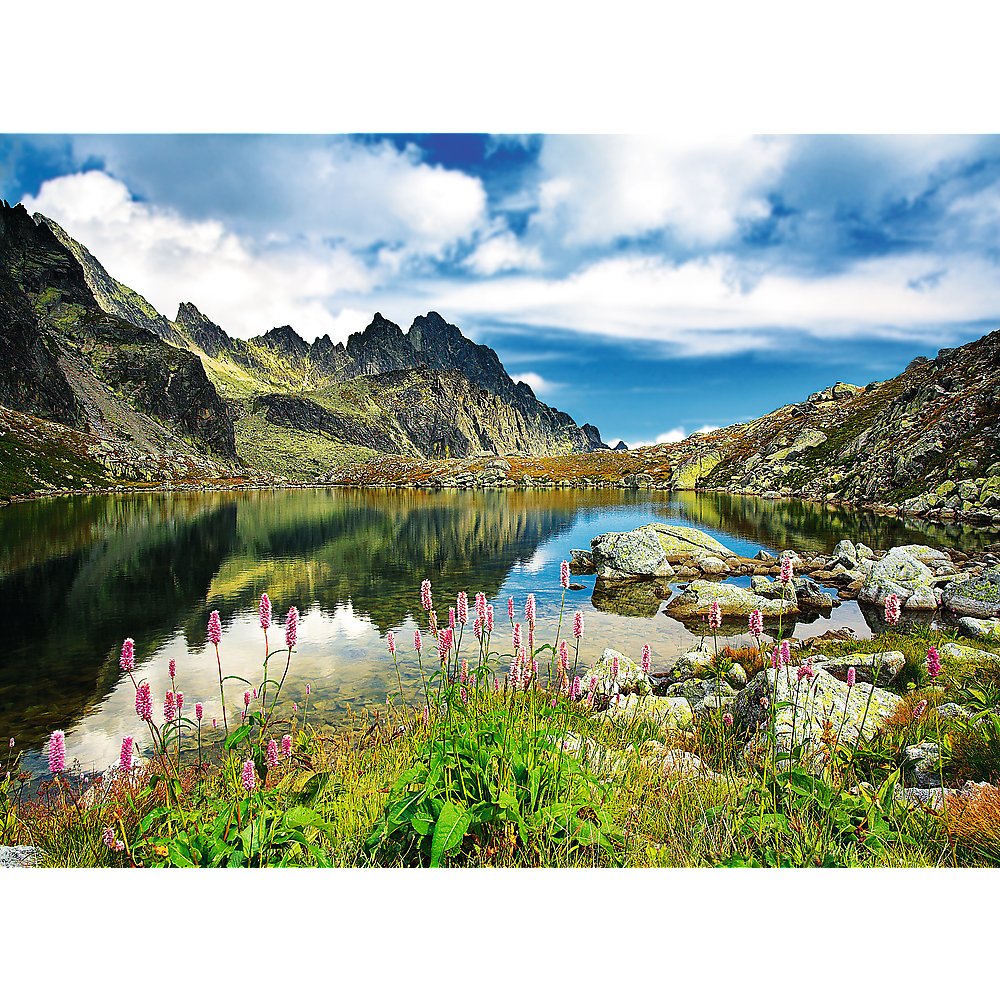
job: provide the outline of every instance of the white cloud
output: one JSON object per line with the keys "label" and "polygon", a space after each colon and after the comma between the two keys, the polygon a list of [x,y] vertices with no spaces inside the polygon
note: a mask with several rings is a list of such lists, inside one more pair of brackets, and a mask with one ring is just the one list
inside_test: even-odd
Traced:
{"label": "white cloud", "polygon": [[357,311],[332,315],[324,301],[339,292],[366,292],[372,288],[373,278],[343,249],[281,249],[260,254],[217,221],[191,222],[168,210],[134,200],[123,183],[95,170],[45,181],[36,198],[26,197],[24,203],[29,212],[38,211],[59,223],[71,236],[88,247],[112,275],[150,300],[157,309],[172,319],[180,301],[191,301],[232,335],[248,337],[264,333],[269,327],[290,324],[309,340],[325,334],[343,340],[346,326],[357,322]]}
{"label": "white cloud", "polygon": [[770,211],[764,196],[779,176],[792,146],[789,140],[752,137],[597,136],[547,136],[538,161],[542,174],[538,195],[539,211],[532,221],[532,230],[577,244],[601,244],[670,227],[680,240],[697,246],[730,238],[741,219],[759,218]]}
{"label": "white cloud", "polygon": [[[683,425],[679,425],[662,434],[658,435],[655,441],[641,441],[629,444],[630,450],[659,444],[680,442],[690,436]],[[718,425],[704,424],[693,433],[707,433],[719,429]],[[611,446],[617,443],[617,439]]]}
{"label": "white cloud", "polygon": [[502,271],[535,269],[541,266],[541,256],[537,248],[522,245],[511,232],[502,232],[485,240],[465,259],[465,265],[475,273],[488,276]]}
{"label": "white cloud", "polygon": [[530,386],[536,396],[542,397],[557,391],[563,387],[564,383],[551,381],[532,371],[516,374],[511,374],[510,377],[515,383],[519,382],[523,382]]}
{"label": "white cloud", "polygon": [[[991,321],[1000,315],[1000,269],[986,258],[958,253],[951,255],[912,254],[863,260],[837,274],[815,276],[775,272],[762,275],[749,287],[742,282],[739,262],[730,255],[718,254],[676,265],[654,256],[617,257],[598,261],[563,279],[551,279],[525,275],[500,277],[470,285],[436,284],[425,289],[439,311],[469,319],[498,320],[511,324],[658,341],[684,356],[717,356],[757,349],[768,349],[800,342],[802,330],[818,337],[886,336],[939,337],[942,325]],[[934,284],[919,281],[930,274],[940,275]]]}

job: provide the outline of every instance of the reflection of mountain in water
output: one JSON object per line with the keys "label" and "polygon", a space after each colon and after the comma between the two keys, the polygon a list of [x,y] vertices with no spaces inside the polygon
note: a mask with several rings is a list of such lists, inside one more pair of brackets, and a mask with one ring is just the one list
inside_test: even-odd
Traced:
{"label": "reflection of mountain in water", "polygon": [[922,544],[980,549],[990,538],[984,539],[984,534],[996,536],[996,529],[960,524],[939,524],[913,519],[906,520],[860,511],[795,500],[771,501],[759,497],[714,493],[685,492],[672,495],[679,515],[692,520],[709,533],[715,530],[758,543],[777,551],[787,548],[830,552],[839,540],[846,538],[880,549],[902,544]]}
{"label": "reflection of mountain in water", "polygon": [[[6,609],[6,651],[0,672],[4,691],[0,727],[15,725],[22,740],[42,741],[51,729],[65,726],[102,701],[119,679],[118,654],[125,635],[136,636],[136,658],[140,661],[175,631],[177,622],[204,605],[205,594],[232,542],[237,513],[234,504],[198,505],[209,511],[189,519],[164,497],[123,498],[107,496],[88,540],[77,517],[51,518],[43,535],[25,531],[17,542],[11,523],[21,511],[12,507],[4,513],[3,563],[19,567],[0,576],[0,605]],[[29,565],[29,551],[42,548],[42,557]],[[32,504],[22,504],[29,519],[38,518]],[[62,520],[68,530],[62,536],[54,527]]]}
{"label": "reflection of mountain in water", "polygon": [[136,637],[136,660],[142,662],[182,627],[191,648],[205,646],[208,596],[226,620],[255,607],[262,589],[267,589],[281,615],[290,604],[332,611],[350,604],[356,614],[367,615],[380,631],[400,626],[409,614],[419,614],[419,580],[430,578],[442,605],[460,589],[495,594],[516,562],[529,560],[541,543],[572,525],[576,504],[553,496],[551,504],[509,493],[478,493],[473,503],[463,495],[326,491],[202,495],[196,504],[189,495],[92,498],[8,507],[0,521],[0,604],[8,612],[7,652],[0,664],[0,735],[16,731],[21,744],[41,745],[51,728],[66,728],[104,699],[119,679],[118,654],[125,635]]}
{"label": "reflection of mountain in water", "polygon": [[527,561],[542,543],[571,527],[578,504],[555,495],[541,500],[518,493],[486,491],[470,495],[392,491],[301,491],[251,498],[239,505],[238,549],[222,568],[213,585],[212,596],[224,618],[253,605],[265,585],[277,610],[294,603],[301,608],[316,605],[329,613],[350,603],[355,613],[367,616],[380,631],[400,627],[409,615],[422,619],[419,602],[420,580],[429,578],[440,607],[460,590],[496,595],[515,563]]}

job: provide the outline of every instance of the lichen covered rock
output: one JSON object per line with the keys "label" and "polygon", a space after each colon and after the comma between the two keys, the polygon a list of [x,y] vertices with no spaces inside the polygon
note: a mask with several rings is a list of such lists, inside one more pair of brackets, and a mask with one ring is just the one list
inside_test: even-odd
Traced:
{"label": "lichen covered rock", "polygon": [[765,617],[793,614],[798,610],[795,601],[768,599],[749,589],[730,584],[705,580],[698,580],[691,583],[687,590],[678,595],[664,611],[673,618],[682,619],[708,614],[713,602],[718,602],[722,614],[726,616],[737,616],[748,615],[753,610],[760,610]]}

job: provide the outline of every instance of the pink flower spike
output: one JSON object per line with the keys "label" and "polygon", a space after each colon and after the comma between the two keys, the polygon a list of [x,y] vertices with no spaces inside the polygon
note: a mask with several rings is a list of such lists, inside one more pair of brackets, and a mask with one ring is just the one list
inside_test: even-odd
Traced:
{"label": "pink flower spike", "polygon": [[611,666],[610,675],[612,680],[616,680],[619,669],[619,660],[617,656],[613,658]]}
{"label": "pink flower spike", "polygon": [[568,665],[569,653],[566,641],[561,640],[558,653],[560,666],[564,672],[568,670]]}
{"label": "pink flower spike", "polygon": [[386,633],[386,637],[387,645],[391,655],[395,655],[395,644],[394,633],[390,631]]}
{"label": "pink flower spike", "polygon": [[290,734],[285,734],[282,739],[282,755],[288,760],[291,756],[292,751],[291,738]]}
{"label": "pink flower spike", "polygon": [[419,630],[415,630],[414,637],[414,647],[417,652],[421,652],[422,648],[422,638]]}
{"label": "pink flower spike", "polygon": [[927,707],[928,702],[925,700],[921,700],[915,707],[913,713],[913,720],[916,721],[920,719]]}
{"label": "pink flower spike", "polygon": [[9,748],[13,748],[15,744],[15,740],[12,736],[9,741]]}
{"label": "pink flower spike", "polygon": [[173,722],[176,716],[174,693],[171,689],[167,689],[165,696],[163,713],[165,723],[169,723]]}
{"label": "pink flower spike", "polygon": [[431,585],[429,580],[426,579],[422,581],[421,588],[421,603],[424,610],[431,611],[433,607],[431,592]]}
{"label": "pink flower spike", "polygon": [[147,681],[143,681],[137,686],[135,705],[137,714],[140,719],[148,723],[152,721],[152,705],[151,692]]}
{"label": "pink flower spike", "polygon": [[244,762],[242,773],[242,780],[244,789],[248,792],[252,792],[256,784],[256,772],[252,760],[248,760]]}
{"label": "pink flower spike", "polygon": [[121,749],[120,762],[120,768],[123,772],[127,772],[131,770],[134,741],[132,736],[126,736],[123,740]]}
{"label": "pink flower spike", "polygon": [[643,672],[648,675],[651,671],[651,652],[648,644],[644,644],[642,651],[641,664]]}
{"label": "pink flower spike", "polygon": [[293,649],[297,641],[297,628],[299,621],[299,613],[297,608],[293,606],[289,608],[286,620],[286,644],[289,649]]}
{"label": "pink flower spike", "polygon": [[492,604],[488,604],[486,611],[486,629],[488,634],[492,633],[494,626],[494,608]]}
{"label": "pink flower spike", "polygon": [[514,624],[513,629],[512,643],[515,654],[523,648],[523,643],[521,629],[521,625],[519,622]]}
{"label": "pink flower spike", "polygon": [[476,614],[478,619],[485,622],[486,616],[486,609],[487,603],[485,593],[481,592],[477,592],[475,600]]}
{"label": "pink flower spike", "polygon": [[887,596],[885,604],[885,618],[889,626],[895,626],[899,621],[901,612],[899,599],[896,594],[892,593]]}
{"label": "pink flower spike", "polygon": [[450,628],[440,631],[438,638],[439,654],[442,660],[446,657],[452,645],[453,632]]}
{"label": "pink flower spike", "polygon": [[183,707],[183,691],[177,691],[176,695],[177,705],[177,710],[179,716]]}
{"label": "pink flower spike", "polygon": [[436,611],[432,610],[429,613],[429,621],[431,628],[432,633],[436,636],[438,631],[437,626],[437,618]]}
{"label": "pink flower spike", "polygon": [[710,628],[714,631],[721,628],[722,619],[720,606],[718,601],[713,601],[709,613],[709,622]]}
{"label": "pink flower spike", "polygon": [[759,639],[763,633],[763,617],[760,609],[755,609],[750,612],[748,626],[748,631],[755,639]]}
{"label": "pink flower spike", "polygon": [[560,568],[560,581],[562,589],[568,589],[570,582],[570,573],[568,561],[562,561]]}
{"label": "pink flower spike", "polygon": [[856,668],[852,666],[848,668],[846,682],[848,687],[851,688],[855,685],[856,681]]}
{"label": "pink flower spike", "polygon": [[195,712],[196,718],[199,723],[203,720],[203,704],[199,701],[195,706]]}
{"label": "pink flower spike", "polygon": [[134,667],[134,640],[130,638],[126,638],[123,643],[120,659],[120,665],[125,671],[130,672]]}
{"label": "pink flower spike", "polygon": [[584,633],[584,621],[582,611],[578,611],[574,613],[573,630],[573,637],[579,640]]}
{"label": "pink flower spike", "polygon": [[272,769],[276,767],[279,759],[279,747],[277,741],[270,738],[267,749],[267,760],[268,768]]}
{"label": "pink flower spike", "polygon": [[733,718],[732,714],[728,712],[724,714],[723,719],[724,725],[729,726],[733,726]]}
{"label": "pink flower spike", "polygon": [[509,618],[513,621],[514,609],[514,604],[513,597],[508,597],[508,608]]}
{"label": "pink flower spike", "polygon": [[207,633],[209,641],[218,646],[221,640],[221,623],[218,611],[214,609],[210,615]]}
{"label": "pink flower spike", "polygon": [[780,578],[783,585],[789,583],[792,578],[792,561],[790,556],[786,554],[782,559],[781,563]]}
{"label": "pink flower spike", "polygon": [[458,619],[460,623],[464,625],[468,623],[468,596],[466,592],[460,592],[457,599],[458,611]]}
{"label": "pink flower spike", "polygon": [[468,705],[468,698],[466,688],[464,684],[460,686],[460,692],[461,698],[463,705]]}
{"label": "pink flower spike", "polygon": [[927,653],[928,673],[931,679],[935,679],[941,671],[941,664],[939,652],[935,646],[930,646]]}
{"label": "pink flower spike", "polygon": [[175,659],[171,658],[168,663],[168,671],[169,675],[172,680],[175,678],[176,672],[176,664]]}
{"label": "pink flower spike", "polygon": [[529,594],[526,600],[525,611],[525,617],[529,624],[529,629],[533,630],[535,626],[536,616],[536,599],[534,594]]}
{"label": "pink flower spike", "polygon": [[114,848],[116,840],[115,831],[113,827],[109,826],[103,829],[102,838],[104,845],[110,849]]}
{"label": "pink flower spike", "polygon": [[577,701],[581,697],[582,691],[582,679],[578,676],[573,678],[571,689],[571,696],[572,700]]}
{"label": "pink flower spike", "polygon": [[307,697],[311,695],[311,684],[307,682],[306,687],[306,691]]}
{"label": "pink flower spike", "polygon": [[477,640],[481,641],[483,637],[483,619],[477,618],[474,623],[474,633]]}
{"label": "pink flower spike", "polygon": [[261,596],[259,603],[259,618],[260,628],[266,631],[272,624],[272,606],[268,595],[265,591]]}
{"label": "pink flower spike", "polygon": [[494,678],[493,688],[494,694],[499,694],[499,681],[498,676],[495,675]]}
{"label": "pink flower spike", "polygon": [[780,661],[782,665],[789,666],[792,660],[789,640],[782,640],[780,647]]}
{"label": "pink flower spike", "polygon": [[453,632],[456,627],[456,616],[454,607],[449,607],[449,627]]}
{"label": "pink flower spike", "polygon": [[463,658],[460,671],[460,683],[463,685],[468,682],[468,660]]}
{"label": "pink flower spike", "polygon": [[64,732],[60,730],[52,731],[50,738],[48,754],[49,760],[49,768],[51,773],[57,774],[65,770],[65,737]]}
{"label": "pink flower spike", "polygon": [[427,706],[425,705],[422,712],[422,722],[425,728],[429,725],[429,711]]}
{"label": "pink flower spike", "polygon": [[217,719],[215,718],[213,718],[212,722],[213,728],[217,728]]}
{"label": "pink flower spike", "polygon": [[805,662],[798,667],[797,679],[800,683],[803,678],[812,678],[814,675],[813,666],[814,658],[810,656]]}

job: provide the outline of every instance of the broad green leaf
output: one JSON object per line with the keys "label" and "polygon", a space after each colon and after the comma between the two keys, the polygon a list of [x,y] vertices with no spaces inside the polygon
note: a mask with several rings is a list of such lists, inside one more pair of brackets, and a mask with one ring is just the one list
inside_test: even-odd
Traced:
{"label": "broad green leaf", "polygon": [[241,741],[251,732],[252,726],[248,725],[243,725],[233,731],[225,741],[223,750],[228,751],[234,746]]}
{"label": "broad green leaf", "polygon": [[439,867],[444,854],[458,846],[467,830],[470,818],[467,810],[451,802],[444,802],[434,828],[431,850],[431,856],[430,863],[431,867]]}

